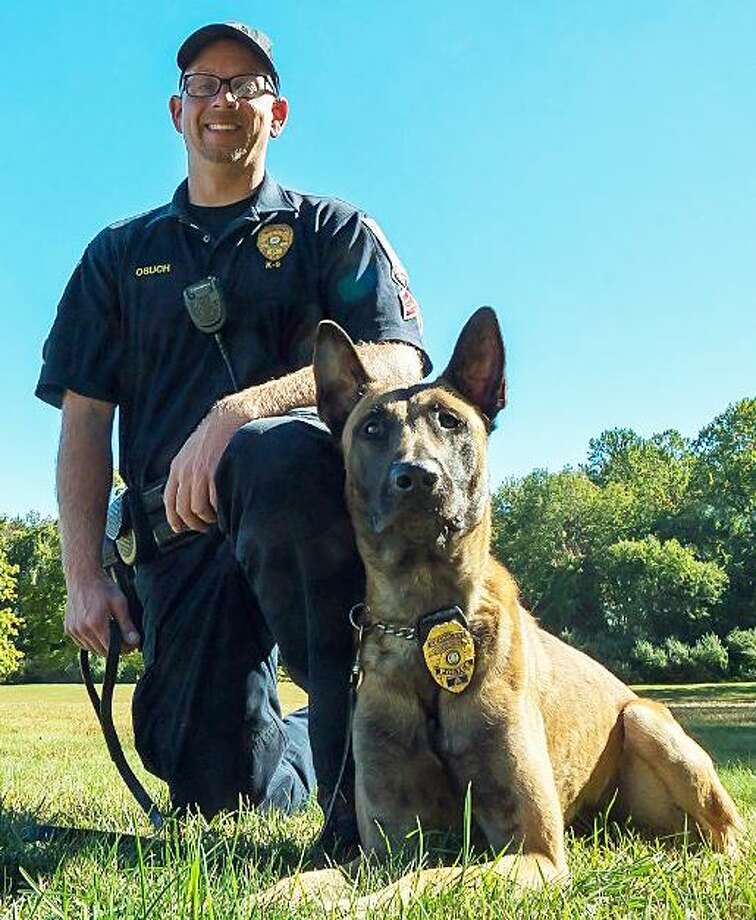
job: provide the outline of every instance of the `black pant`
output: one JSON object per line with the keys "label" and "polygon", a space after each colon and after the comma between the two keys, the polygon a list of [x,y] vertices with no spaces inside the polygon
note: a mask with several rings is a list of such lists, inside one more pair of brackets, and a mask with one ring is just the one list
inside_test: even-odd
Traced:
{"label": "black pant", "polygon": [[[297,410],[284,417],[258,420],[243,427],[232,439],[217,470],[219,527],[136,569],[135,585],[144,610],[144,651],[146,670],[135,691],[133,716],[137,748],[147,768],[168,781],[174,806],[197,805],[208,817],[223,808],[235,808],[240,793],[259,806],[272,805],[290,810],[299,806],[313,788],[313,762],[321,803],[334,787],[343,744],[353,640],[347,617],[350,607],[364,596],[364,577],[343,500],[343,465],[336,446],[313,410]],[[276,647],[295,681],[309,693],[309,749],[303,734],[303,713],[281,720],[275,685]]]}

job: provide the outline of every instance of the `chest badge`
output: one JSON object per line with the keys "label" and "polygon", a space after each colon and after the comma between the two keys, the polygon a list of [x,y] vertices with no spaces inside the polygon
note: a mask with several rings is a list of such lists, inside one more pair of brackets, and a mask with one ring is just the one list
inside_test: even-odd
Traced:
{"label": "chest badge", "polygon": [[453,693],[462,693],[469,684],[475,669],[475,649],[471,633],[458,620],[446,620],[431,627],[422,645],[423,656],[430,675],[437,684],[444,689]]}
{"label": "chest badge", "polygon": [[294,237],[293,228],[286,224],[273,224],[261,228],[256,238],[257,248],[266,260],[265,265],[266,269],[279,268],[281,261],[291,246]]}

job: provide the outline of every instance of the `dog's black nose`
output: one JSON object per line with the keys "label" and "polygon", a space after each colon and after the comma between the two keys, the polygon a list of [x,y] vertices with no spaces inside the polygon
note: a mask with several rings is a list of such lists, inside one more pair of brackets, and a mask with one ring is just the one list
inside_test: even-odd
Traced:
{"label": "dog's black nose", "polygon": [[413,490],[432,492],[439,478],[435,464],[431,461],[416,461],[412,462],[394,462],[390,469],[390,484],[392,491],[400,493],[407,493]]}

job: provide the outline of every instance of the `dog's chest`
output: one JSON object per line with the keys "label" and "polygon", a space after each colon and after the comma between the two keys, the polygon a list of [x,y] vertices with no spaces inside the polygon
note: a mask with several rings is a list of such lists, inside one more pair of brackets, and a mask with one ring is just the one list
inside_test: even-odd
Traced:
{"label": "dog's chest", "polygon": [[378,643],[365,650],[363,661],[365,680],[363,707],[371,712],[371,723],[383,723],[380,735],[385,737],[385,732],[405,740],[409,746],[418,751],[436,755],[444,764],[451,763],[470,751],[478,734],[478,720],[470,703],[472,691],[456,694],[440,688],[430,675],[418,644],[408,642],[400,644]]}

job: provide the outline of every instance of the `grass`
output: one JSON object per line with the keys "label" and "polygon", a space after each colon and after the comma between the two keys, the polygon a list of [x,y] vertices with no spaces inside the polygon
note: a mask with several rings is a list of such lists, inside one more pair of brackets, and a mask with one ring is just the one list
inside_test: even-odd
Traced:
{"label": "grass", "polygon": [[[208,826],[196,818],[172,825],[164,838],[155,838],[111,765],[82,687],[74,685],[0,686],[0,917],[15,920],[59,918],[138,920],[149,918],[246,918],[252,916],[246,898],[299,866],[319,827],[320,813],[316,806],[290,818],[245,812],[237,822],[221,817]],[[453,891],[424,897],[407,915],[427,918],[500,917],[608,920],[625,917],[706,920],[754,917],[756,908],[756,684],[662,688],[635,688],[672,704],[675,714],[715,757],[719,772],[744,814],[748,827],[744,858],[734,864],[704,849],[645,842],[629,828],[618,829],[610,819],[597,821],[591,834],[580,837],[568,834],[568,856],[573,882],[564,890],[549,889],[518,901],[503,883],[490,892]],[[117,686],[115,716],[129,760],[163,808],[168,805],[162,784],[142,772],[133,749],[128,722],[131,687]],[[25,835],[36,820],[101,831],[75,833],[46,842],[26,842]],[[323,916],[317,906],[280,905],[265,912],[265,918]],[[398,865],[369,869],[358,886],[360,893],[399,873]],[[281,686],[286,710],[300,705],[303,697],[291,684]],[[753,702],[753,706],[712,705]],[[386,911],[382,920],[399,914]]]}
{"label": "grass", "polygon": [[732,682],[727,683],[678,684],[672,685],[640,685],[632,687],[640,696],[651,697],[667,704],[698,703],[714,702],[721,703],[734,703],[747,702],[756,704],[756,682]]}

